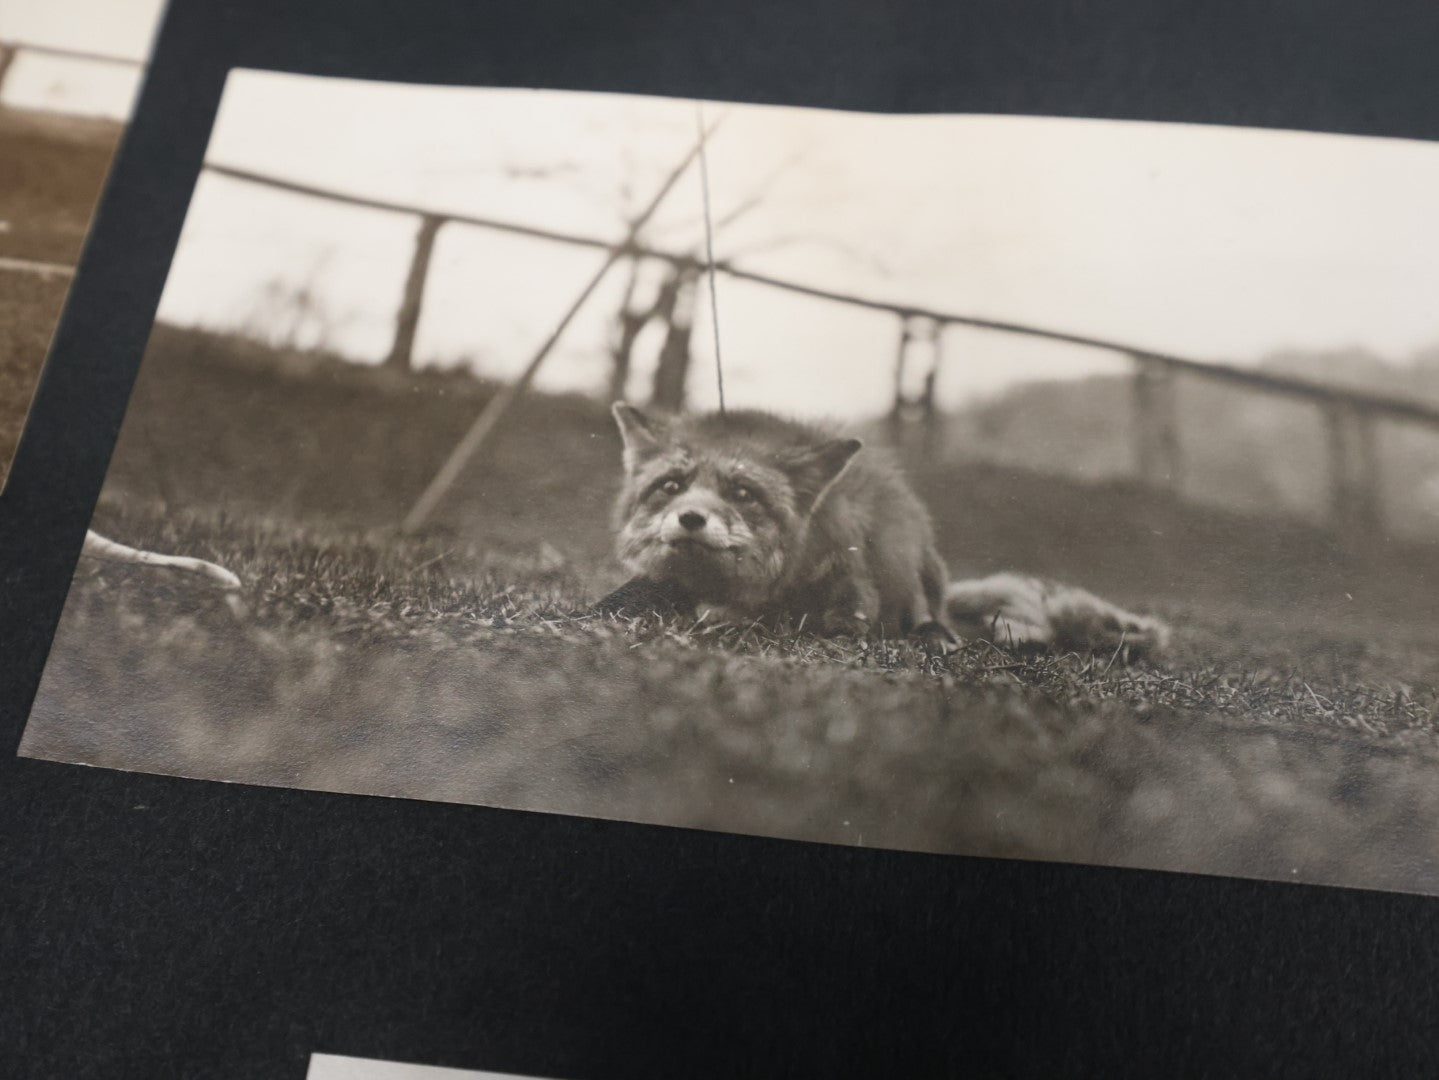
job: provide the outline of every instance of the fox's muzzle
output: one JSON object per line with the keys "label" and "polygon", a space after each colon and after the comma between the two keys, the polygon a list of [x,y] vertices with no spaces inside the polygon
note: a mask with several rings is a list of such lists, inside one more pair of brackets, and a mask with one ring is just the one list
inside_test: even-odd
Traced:
{"label": "fox's muzzle", "polygon": [[743,539],[729,522],[719,497],[701,490],[692,490],[666,507],[659,524],[658,536],[661,542],[672,545],[697,545],[718,550],[724,550],[737,546]]}

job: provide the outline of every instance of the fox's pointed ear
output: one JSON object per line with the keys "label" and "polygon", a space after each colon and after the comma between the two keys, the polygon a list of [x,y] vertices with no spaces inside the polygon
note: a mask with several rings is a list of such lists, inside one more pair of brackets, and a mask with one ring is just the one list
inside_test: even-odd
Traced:
{"label": "fox's pointed ear", "polygon": [[615,402],[611,410],[620,431],[624,449],[624,464],[627,471],[633,472],[640,464],[659,453],[665,441],[665,429],[659,422],[647,416],[639,410],[623,402]]}
{"label": "fox's pointed ear", "polygon": [[789,455],[784,465],[806,512],[813,511],[846,469],[863,444],[859,439],[841,438],[826,441]]}

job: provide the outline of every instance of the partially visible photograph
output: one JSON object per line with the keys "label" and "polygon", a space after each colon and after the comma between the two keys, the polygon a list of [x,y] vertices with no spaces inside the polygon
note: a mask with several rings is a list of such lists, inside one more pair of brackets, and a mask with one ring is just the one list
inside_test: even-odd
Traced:
{"label": "partially visible photograph", "polygon": [[1200,126],[1027,117],[874,114],[568,92],[415,86],[238,70],[231,73],[153,329],[20,752],[51,760],[226,781],[466,803],[865,847],[1074,862],[1439,893],[1439,308],[1439,147],[1423,142]]}
{"label": "partially visible photograph", "polygon": [[539,1080],[539,1078],[523,1077],[513,1074],[394,1062],[372,1059],[318,1053],[311,1056],[305,1080]]}
{"label": "partially visible photograph", "polygon": [[59,317],[99,193],[140,80],[162,0],[10,0],[0,8],[0,489],[4,486],[56,323]]}

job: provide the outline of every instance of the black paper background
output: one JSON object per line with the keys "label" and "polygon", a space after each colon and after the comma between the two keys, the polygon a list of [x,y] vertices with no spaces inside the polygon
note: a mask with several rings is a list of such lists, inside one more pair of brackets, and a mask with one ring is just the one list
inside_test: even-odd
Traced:
{"label": "black paper background", "polygon": [[580,1078],[828,1075],[1415,1075],[1433,1073],[1439,988],[1439,900],[1137,872],[871,852],[472,808],[248,788],[30,762],[13,755],[197,174],[226,70],[238,65],[422,81],[624,91],[865,109],[1032,113],[1240,124],[1439,138],[1439,6],[1418,2],[1070,2],[550,0],[176,0],[102,202],[0,513],[0,1077],[302,1077],[311,1050]]}

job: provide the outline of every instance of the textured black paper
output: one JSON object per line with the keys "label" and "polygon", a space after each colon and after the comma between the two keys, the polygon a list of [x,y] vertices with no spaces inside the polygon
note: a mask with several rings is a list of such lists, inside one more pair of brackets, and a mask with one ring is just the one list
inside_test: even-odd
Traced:
{"label": "textured black paper", "polygon": [[1430,1071],[1439,903],[1410,897],[1064,866],[858,851],[472,808],[238,787],[18,760],[13,755],[168,268],[228,69],[245,66],[400,80],[604,90],[858,109],[1017,113],[1203,122],[1439,138],[1439,10],[1425,4],[1221,3],[771,3],[272,0],[177,0],[164,26],[140,103],[111,175],[0,510],[4,663],[0,744],[0,1075],[22,1077],[302,1077],[311,1050],[573,1078],[772,1075],[1414,1075]]}

